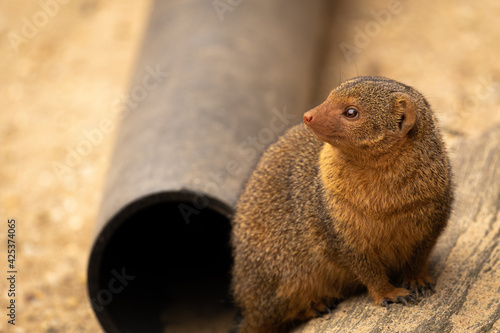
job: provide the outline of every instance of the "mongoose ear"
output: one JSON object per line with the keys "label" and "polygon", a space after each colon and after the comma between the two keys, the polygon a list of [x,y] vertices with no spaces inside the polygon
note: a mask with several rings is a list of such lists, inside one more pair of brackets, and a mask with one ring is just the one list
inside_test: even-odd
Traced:
{"label": "mongoose ear", "polygon": [[398,126],[399,128],[399,135],[402,137],[407,135],[409,131],[415,126],[416,117],[415,104],[412,97],[405,93],[396,93],[394,97],[393,104],[393,111],[397,117]]}

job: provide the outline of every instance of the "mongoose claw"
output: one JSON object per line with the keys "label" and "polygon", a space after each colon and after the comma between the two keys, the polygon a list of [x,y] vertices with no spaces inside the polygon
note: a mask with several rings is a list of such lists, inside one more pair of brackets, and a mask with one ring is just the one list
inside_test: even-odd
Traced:
{"label": "mongoose claw", "polygon": [[398,303],[408,306],[408,302],[415,303],[416,303],[416,299],[410,294],[409,295],[403,296],[397,296],[393,299],[384,299],[381,304],[383,306],[387,309],[389,309],[389,304],[392,303]]}
{"label": "mongoose claw", "polygon": [[414,299],[417,299],[421,297],[427,297],[428,295],[427,289],[422,285],[413,285],[410,290],[411,290],[411,294]]}
{"label": "mongoose claw", "polygon": [[399,296],[396,297],[397,302],[402,303],[406,306],[408,305],[408,304],[407,300],[403,297]]}
{"label": "mongoose claw", "polygon": [[416,299],[418,299],[421,297],[427,297],[431,295],[435,292],[434,284],[427,279],[414,279],[416,280],[411,280],[404,284],[404,288],[410,291],[412,296]]}
{"label": "mongoose claw", "polygon": [[315,309],[316,315],[317,317],[321,317],[328,314],[332,314],[332,309],[328,308],[330,307],[325,307],[325,309],[321,310],[316,309],[316,311]]}
{"label": "mongoose claw", "polygon": [[335,298],[331,299],[328,303],[327,301],[326,305],[330,310],[333,310],[337,308],[340,302],[341,301],[337,298]]}
{"label": "mongoose claw", "polygon": [[327,314],[332,314],[332,310],[335,310],[340,302],[341,301],[337,298],[334,298],[330,300],[324,303],[325,304],[319,307],[321,308],[316,307],[315,312],[318,318],[319,317],[320,317]]}
{"label": "mongoose claw", "polygon": [[396,301],[397,303],[401,303],[405,305],[406,306],[408,306],[408,302],[415,303],[416,303],[416,298],[411,294],[409,294],[405,296],[398,296],[396,297]]}
{"label": "mongoose claw", "polygon": [[426,296],[429,296],[435,293],[435,291],[434,284],[429,282],[425,282],[425,288],[423,285],[422,287],[426,292]]}
{"label": "mongoose claw", "polygon": [[419,296],[419,286],[415,285],[414,285],[412,289],[412,291],[416,298],[420,297]]}
{"label": "mongoose claw", "polygon": [[412,303],[416,303],[417,301],[417,299],[410,294],[411,295],[407,295],[406,298],[408,300],[412,302]]}
{"label": "mongoose claw", "polygon": [[435,288],[433,283],[426,282],[426,286],[430,289],[432,293],[435,293]]}
{"label": "mongoose claw", "polygon": [[411,288],[412,294],[417,300],[420,296],[424,297],[427,297],[435,293],[435,289],[433,284],[425,281],[425,285],[415,285]]}

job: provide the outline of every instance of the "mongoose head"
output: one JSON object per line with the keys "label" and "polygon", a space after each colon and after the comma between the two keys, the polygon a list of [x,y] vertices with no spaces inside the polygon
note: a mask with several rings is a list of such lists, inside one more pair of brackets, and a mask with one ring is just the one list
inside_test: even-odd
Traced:
{"label": "mongoose head", "polygon": [[342,84],[331,92],[325,102],[304,114],[304,122],[313,131],[317,138],[343,151],[354,153],[365,152],[371,155],[394,151],[396,146],[415,137],[419,131],[419,125],[423,118],[432,118],[430,107],[421,94],[411,87],[387,78],[365,76],[367,77],[357,77]]}

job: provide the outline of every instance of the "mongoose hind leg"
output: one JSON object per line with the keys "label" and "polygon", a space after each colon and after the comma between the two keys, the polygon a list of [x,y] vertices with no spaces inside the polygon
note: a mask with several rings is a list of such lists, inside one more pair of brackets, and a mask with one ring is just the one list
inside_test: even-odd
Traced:
{"label": "mongoose hind leg", "polygon": [[332,298],[332,299],[322,302],[314,307],[316,310],[316,316],[319,317],[324,316],[322,315],[332,314],[333,310],[337,309],[338,305],[339,304],[341,300],[337,298]]}
{"label": "mongoose hind leg", "polygon": [[331,313],[336,309],[341,300],[364,287],[357,280],[353,273],[339,265],[333,261],[329,261],[321,265],[313,268],[307,269],[308,273],[303,275],[300,279],[289,281],[285,284],[281,284],[278,294],[281,299],[286,300],[287,308],[285,316],[286,320],[292,320],[305,321]]}
{"label": "mongoose hind leg", "polygon": [[331,314],[338,306],[341,300],[338,298],[332,298],[327,300],[323,300],[319,302],[312,303],[310,307],[296,316],[299,321],[306,321],[310,319],[320,317],[324,315]]}

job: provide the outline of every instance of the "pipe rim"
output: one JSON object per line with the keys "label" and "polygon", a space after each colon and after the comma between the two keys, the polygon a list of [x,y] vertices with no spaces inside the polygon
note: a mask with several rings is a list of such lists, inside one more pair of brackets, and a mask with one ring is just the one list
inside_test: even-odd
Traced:
{"label": "pipe rim", "polygon": [[220,200],[207,194],[190,190],[182,190],[178,191],[165,191],[149,194],[141,197],[129,203],[113,215],[103,227],[96,233],[89,257],[87,271],[87,291],[91,306],[95,314],[101,325],[106,332],[122,332],[115,324],[113,319],[105,307],[102,311],[98,311],[94,306],[92,301],[93,295],[97,295],[99,291],[100,271],[103,255],[107,244],[116,231],[131,217],[140,211],[159,204],[176,203],[192,203],[197,198],[202,197],[207,199],[208,205],[202,209],[209,209],[230,221],[233,215],[234,211],[231,207]]}

